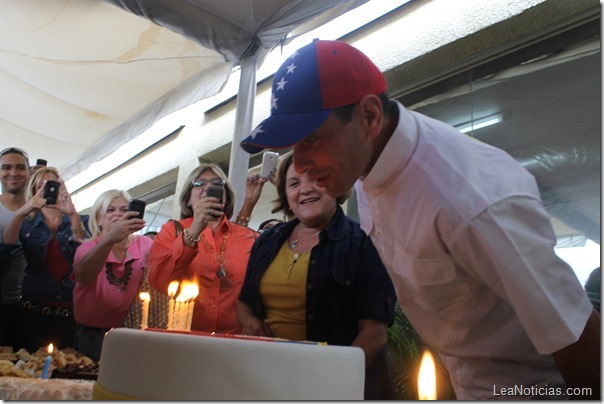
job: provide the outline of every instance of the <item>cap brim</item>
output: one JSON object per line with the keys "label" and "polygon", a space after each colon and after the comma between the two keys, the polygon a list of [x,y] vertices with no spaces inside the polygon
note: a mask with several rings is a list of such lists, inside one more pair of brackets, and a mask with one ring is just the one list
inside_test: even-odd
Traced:
{"label": "cap brim", "polygon": [[331,109],[311,113],[291,114],[276,114],[271,116],[260,123],[254,130],[250,136],[241,141],[240,145],[247,153],[254,154],[268,148],[273,149],[279,149],[289,147],[294,145],[318,129],[331,113]]}

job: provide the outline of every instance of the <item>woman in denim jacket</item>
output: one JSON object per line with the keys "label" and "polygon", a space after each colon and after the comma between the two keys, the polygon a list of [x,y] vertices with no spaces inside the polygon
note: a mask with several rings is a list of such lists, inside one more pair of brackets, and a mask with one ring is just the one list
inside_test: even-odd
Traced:
{"label": "woman in denim jacket", "polygon": [[[27,263],[23,282],[22,297],[18,304],[16,319],[16,340],[21,344],[15,349],[24,348],[31,353],[51,343],[58,349],[73,347],[75,331],[72,296],[74,283],[70,278],[75,251],[85,236],[88,216],[78,214],[62,181],[57,170],[51,167],[42,167],[33,174],[28,184],[25,205],[19,209],[4,231],[4,241],[8,243],[21,243]],[[58,181],[60,186],[56,204],[49,205],[43,195],[45,183],[49,180]]]}
{"label": "woman in denim jacket", "polygon": [[366,358],[365,399],[395,399],[384,356],[384,347],[387,341],[387,328],[392,325],[396,297],[392,283],[370,239],[360,228],[359,224],[346,216],[339,205],[346,197],[336,199],[330,196],[305,174],[298,174],[293,167],[291,154],[279,168],[277,183],[278,197],[274,211],[283,210],[287,215],[295,214],[295,220],[268,228],[253,245],[243,286],[239,296],[237,315],[244,334],[249,335],[324,342],[333,345],[350,345],[362,348]]}

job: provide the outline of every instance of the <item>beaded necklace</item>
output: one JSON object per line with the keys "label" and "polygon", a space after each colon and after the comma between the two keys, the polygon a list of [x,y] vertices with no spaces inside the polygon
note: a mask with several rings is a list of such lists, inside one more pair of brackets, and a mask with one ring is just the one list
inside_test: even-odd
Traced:
{"label": "beaded necklace", "polygon": [[125,263],[125,267],[122,277],[117,277],[113,272],[112,263],[108,262],[105,263],[106,269],[106,277],[109,283],[117,287],[118,292],[122,293],[125,289],[131,277],[132,271],[132,266],[133,260],[130,260]]}

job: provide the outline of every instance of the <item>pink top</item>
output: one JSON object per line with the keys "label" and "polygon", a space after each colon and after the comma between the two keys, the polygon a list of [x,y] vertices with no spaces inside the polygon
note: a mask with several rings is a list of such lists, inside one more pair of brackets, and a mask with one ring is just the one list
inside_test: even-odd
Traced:
{"label": "pink top", "polygon": [[[153,240],[145,236],[134,236],[134,240],[128,248],[126,259],[122,262],[118,262],[112,251],[108,256],[107,263],[111,263],[112,274],[116,279],[123,276],[126,262],[132,261],[132,272],[130,278],[123,291],[120,292],[117,286],[109,282],[106,268],[103,268],[95,280],[86,284],[76,282],[73,294],[74,312],[75,319],[78,323],[92,327],[106,328],[122,326],[127,313],[135,298],[144,268],[148,266],[148,256]],[[76,250],[74,261],[74,268],[82,257],[98,244],[99,238],[82,243]]]}

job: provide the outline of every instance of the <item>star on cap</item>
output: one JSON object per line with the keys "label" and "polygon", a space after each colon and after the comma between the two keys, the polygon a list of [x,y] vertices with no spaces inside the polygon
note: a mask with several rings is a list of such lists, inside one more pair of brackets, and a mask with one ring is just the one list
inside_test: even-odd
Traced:
{"label": "star on cap", "polygon": [[279,98],[273,97],[271,104],[271,109],[278,109],[277,103],[278,99]]}
{"label": "star on cap", "polygon": [[294,63],[290,64],[291,65],[286,66],[287,71],[286,74],[294,74],[297,67]]}
{"label": "star on cap", "polygon": [[254,140],[257,134],[265,132],[262,129],[262,125],[259,125],[259,126],[255,128],[251,134],[251,138]]}
{"label": "star on cap", "polygon": [[287,82],[286,80],[285,82],[284,76],[283,76],[280,81],[276,83],[277,85],[276,91],[285,89],[285,85]]}

